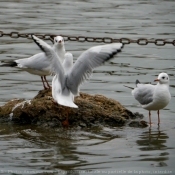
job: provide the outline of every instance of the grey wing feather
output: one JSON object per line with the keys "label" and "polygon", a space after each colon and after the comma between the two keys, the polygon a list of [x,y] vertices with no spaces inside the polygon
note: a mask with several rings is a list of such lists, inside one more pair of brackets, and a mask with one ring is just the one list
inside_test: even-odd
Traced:
{"label": "grey wing feather", "polygon": [[46,55],[49,60],[50,60],[51,68],[51,72],[53,72],[57,74],[59,78],[59,79],[62,83],[64,80],[64,70],[60,61],[60,59],[56,52],[54,51],[52,47],[42,40],[37,37],[33,35],[32,34],[32,38],[34,41],[39,47]]}
{"label": "grey wing feather", "polygon": [[26,58],[15,60],[15,61],[18,65],[18,67],[23,68],[29,68],[39,70],[45,69],[45,68],[49,67],[50,63],[48,62],[50,62],[48,58],[47,58],[45,53],[41,52],[43,53],[39,53],[28,58]]}
{"label": "grey wing feather", "polygon": [[137,84],[137,86],[132,92],[132,96],[133,94],[135,98],[138,102],[139,101],[140,104],[145,105],[146,105],[152,102],[153,101],[154,89],[155,89],[154,85],[148,84]]}
{"label": "grey wing feather", "polygon": [[26,68],[40,70],[44,69],[48,67],[49,67],[50,64],[49,61],[46,56],[44,52],[40,53],[39,53],[28,58],[24,58],[11,61],[5,60],[6,61],[1,61],[3,64],[2,63],[1,67],[9,66],[12,67],[16,67],[24,69]]}
{"label": "grey wing feather", "polygon": [[74,95],[77,95],[79,86],[81,84],[86,80],[89,78],[93,71],[93,69],[101,65],[105,62],[112,58],[116,53],[120,51],[123,45],[120,43],[112,43],[114,44],[109,44],[98,46],[93,47],[87,50],[81,54],[77,60],[69,73],[67,77],[67,81],[66,83],[69,88]]}

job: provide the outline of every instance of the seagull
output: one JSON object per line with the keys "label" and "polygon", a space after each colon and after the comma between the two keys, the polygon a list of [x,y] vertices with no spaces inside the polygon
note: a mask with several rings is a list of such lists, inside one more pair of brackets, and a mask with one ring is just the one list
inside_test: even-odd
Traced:
{"label": "seagull", "polygon": [[[32,74],[41,76],[42,84],[43,82],[43,87],[46,89],[50,88],[50,86],[46,78],[46,76],[50,75],[51,73],[50,61],[47,57],[47,55],[43,52],[36,54],[28,58],[19,59],[12,61],[1,61],[6,64],[0,65],[4,67],[5,66],[16,67],[28,72]],[[65,54],[64,40],[62,36],[56,36],[54,39],[54,43],[52,49],[57,53],[61,62],[65,61],[64,60]],[[44,81],[46,82],[47,86],[45,85]]]}
{"label": "seagull", "polygon": [[[56,73],[52,80],[52,94],[54,101],[55,102],[64,106],[75,107],[73,108],[78,108],[78,106],[74,104],[74,96],[70,91],[69,94],[70,95],[62,94],[62,87],[59,80],[59,71],[58,74]],[[73,65],[73,55],[71,53],[67,52],[65,55],[65,59],[62,65],[62,67],[64,71],[65,75],[67,74],[72,67]]]}
{"label": "seagull", "polygon": [[93,69],[101,65],[112,58],[117,53],[122,50],[123,44],[121,43],[115,43],[97,46],[92,47],[89,49],[85,51],[78,57],[77,61],[73,64],[73,57],[71,53],[67,53],[64,61],[62,65],[59,58],[59,56],[55,53],[54,49],[42,40],[33,35],[32,36],[32,37],[34,41],[46,55],[50,60],[51,64],[52,70],[55,74],[52,81],[52,94],[54,101],[61,105],[73,108],[78,108],[78,107],[74,102],[74,96],[80,95],[79,94],[79,88],[82,83],[89,78],[93,71]]}
{"label": "seagull", "polygon": [[169,91],[169,78],[168,74],[163,72],[159,74],[157,79],[153,80],[158,83],[156,85],[148,84],[142,84],[138,81],[140,80],[136,80],[136,88],[133,88],[132,92],[131,92],[132,94],[135,98],[142,106],[145,109],[149,111],[149,123],[151,126],[151,112],[152,110],[156,110],[158,115],[158,124],[159,126],[160,122],[159,110],[164,108],[168,105],[169,101],[170,103],[171,95]]}

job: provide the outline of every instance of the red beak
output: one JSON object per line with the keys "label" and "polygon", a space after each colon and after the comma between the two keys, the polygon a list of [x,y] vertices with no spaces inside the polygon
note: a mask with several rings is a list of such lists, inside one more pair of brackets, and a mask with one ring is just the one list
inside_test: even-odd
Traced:
{"label": "red beak", "polygon": [[59,40],[59,43],[63,42],[61,41],[63,40]]}
{"label": "red beak", "polygon": [[154,80],[156,82],[157,81],[158,83],[159,79],[158,78]]}

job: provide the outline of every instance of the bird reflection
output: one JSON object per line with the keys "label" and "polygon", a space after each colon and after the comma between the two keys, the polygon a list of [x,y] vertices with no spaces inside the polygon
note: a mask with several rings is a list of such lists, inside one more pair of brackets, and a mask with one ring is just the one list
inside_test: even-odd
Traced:
{"label": "bird reflection", "polygon": [[[38,161],[42,162],[43,160],[47,162],[48,162],[49,160],[50,164],[49,166],[45,166],[43,167],[44,171],[51,171],[61,173],[67,175],[71,174],[75,175],[79,175],[79,171],[73,171],[74,168],[82,164],[84,164],[88,162],[82,157],[84,156],[79,156],[77,152],[76,142],[79,138],[81,139],[74,130],[67,130],[63,129],[55,130],[36,130],[32,130],[26,134],[25,134],[27,130],[23,130],[20,137],[33,143],[29,149],[37,148],[37,149],[41,151],[37,151],[37,159],[31,159],[30,162],[34,164]],[[31,133],[35,133],[32,136]]]}
{"label": "bird reflection", "polygon": [[149,128],[149,130],[145,132],[140,136],[140,140],[137,140],[137,144],[141,146],[140,150],[144,151],[151,150],[165,150],[167,146],[165,144],[167,139],[169,138],[166,133],[165,133],[159,129],[159,128],[158,126],[157,130],[153,130],[153,132],[151,128]]}
{"label": "bird reflection", "polygon": [[136,142],[139,146],[139,148],[142,152],[141,156],[140,154],[141,159],[139,160],[144,161],[153,161],[160,162],[158,163],[160,164],[155,166],[163,165],[164,162],[162,161],[165,161],[169,159],[168,157],[169,153],[166,150],[168,149],[166,145],[167,139],[169,138],[165,132],[161,131],[159,127],[155,130],[155,128],[153,131],[150,127],[148,131],[142,133],[142,135],[140,135],[139,140],[136,141]]}

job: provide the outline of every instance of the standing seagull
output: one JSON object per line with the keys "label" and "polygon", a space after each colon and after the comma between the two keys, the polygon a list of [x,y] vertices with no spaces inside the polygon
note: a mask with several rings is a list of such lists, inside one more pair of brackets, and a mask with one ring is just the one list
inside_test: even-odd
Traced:
{"label": "standing seagull", "polygon": [[168,74],[164,73],[160,73],[157,79],[153,80],[159,83],[156,84],[158,85],[145,84],[141,84],[137,79],[136,82],[136,89],[135,87],[132,91],[132,94],[135,98],[142,106],[144,109],[149,110],[149,122],[151,126],[151,110],[157,110],[158,118],[158,126],[160,123],[159,110],[162,109],[167,106],[171,98],[171,96],[169,90],[169,78]]}
{"label": "standing seagull", "polygon": [[35,42],[46,55],[50,60],[52,69],[55,74],[55,75],[52,81],[52,95],[55,101],[61,105],[62,105],[75,108],[79,107],[74,103],[74,96],[78,95],[79,93],[79,87],[83,82],[89,78],[93,71],[93,69],[101,65],[112,58],[116,53],[120,51],[123,45],[121,43],[117,43],[109,44],[98,46],[93,47],[87,50],[80,55],[77,60],[73,66],[73,58],[71,54],[70,53],[66,56],[65,61],[66,62],[62,65],[58,58],[58,56],[54,51],[52,47],[51,47],[46,43],[40,39],[33,35],[32,36],[32,37]]}
{"label": "standing seagull", "polygon": [[[6,64],[0,65],[3,66],[3,67],[6,66],[16,67],[26,71],[32,74],[41,76],[41,81],[42,79],[43,86],[45,89],[50,88],[50,86],[46,78],[46,76],[50,75],[51,73],[50,61],[47,57],[47,55],[43,52],[34,55],[28,58],[25,58],[12,61],[2,61]],[[59,36],[58,36],[54,38],[54,44],[52,48],[58,55],[61,62],[63,62],[65,56],[65,52],[64,41],[63,37]],[[47,87],[44,82],[44,80],[47,84]]]}

